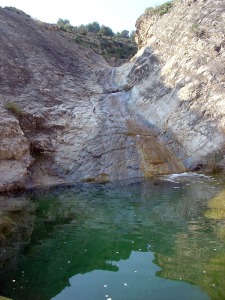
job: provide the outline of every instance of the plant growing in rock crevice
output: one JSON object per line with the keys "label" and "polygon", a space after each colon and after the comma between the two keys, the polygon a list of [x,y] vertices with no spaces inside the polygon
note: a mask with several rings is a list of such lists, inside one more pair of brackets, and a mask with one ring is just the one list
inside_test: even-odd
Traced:
{"label": "plant growing in rock crevice", "polygon": [[191,27],[191,31],[193,32],[196,37],[200,38],[205,36],[206,34],[206,33],[205,29],[200,26],[200,24],[196,23],[194,23]]}
{"label": "plant growing in rock crevice", "polygon": [[221,151],[217,151],[217,152],[212,154],[208,157],[207,166],[207,170],[208,172],[213,174],[221,172],[222,169],[220,164],[223,159],[224,155],[224,153],[221,149]]}
{"label": "plant growing in rock crevice", "polygon": [[23,112],[21,107],[16,103],[14,102],[6,102],[4,106],[4,108],[13,114],[17,117],[21,116]]}

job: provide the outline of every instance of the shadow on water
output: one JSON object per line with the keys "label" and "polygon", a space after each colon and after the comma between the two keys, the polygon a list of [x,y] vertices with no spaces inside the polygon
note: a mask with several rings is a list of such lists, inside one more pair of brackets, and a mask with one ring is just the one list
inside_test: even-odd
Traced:
{"label": "shadow on water", "polygon": [[[12,197],[4,201],[13,204],[1,212],[0,226],[1,240],[1,253],[0,294],[16,299],[71,299],[67,294],[76,286],[78,293],[77,299],[86,299],[87,294],[92,299],[100,299],[107,296],[107,284],[115,287],[110,291],[112,299],[148,299],[152,294],[157,299],[210,299],[224,299],[225,273],[225,238],[217,234],[223,221],[208,218],[204,215],[207,210],[207,201],[213,197],[224,188],[224,183],[219,179],[200,176],[185,176],[177,178],[167,176],[157,180],[143,180],[104,185],[94,185],[84,184],[73,187],[62,187],[17,198]],[[3,225],[5,220],[13,220],[7,231]],[[13,209],[15,202],[20,203],[20,209]],[[186,293],[187,298],[183,297],[182,291]],[[7,257],[4,253],[11,253]],[[188,285],[187,282],[197,286]]]}

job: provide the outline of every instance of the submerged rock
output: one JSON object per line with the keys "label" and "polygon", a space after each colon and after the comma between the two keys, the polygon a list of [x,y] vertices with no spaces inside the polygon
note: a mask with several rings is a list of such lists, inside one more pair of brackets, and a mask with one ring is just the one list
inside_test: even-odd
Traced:
{"label": "submerged rock", "polygon": [[29,200],[26,196],[15,197],[11,196],[0,196],[0,259],[0,265],[4,263],[10,258],[15,257],[16,253],[20,252],[25,246],[29,243],[33,229],[34,215],[35,206]]}
{"label": "submerged rock", "polygon": [[225,219],[225,190],[223,190],[220,192],[214,197],[208,201],[208,203],[209,209],[205,212],[205,216],[210,219],[223,220]]}

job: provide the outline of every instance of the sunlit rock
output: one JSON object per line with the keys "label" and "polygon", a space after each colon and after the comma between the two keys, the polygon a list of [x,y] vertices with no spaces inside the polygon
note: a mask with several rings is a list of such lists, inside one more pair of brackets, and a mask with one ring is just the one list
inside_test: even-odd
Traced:
{"label": "sunlit rock", "polygon": [[119,67],[112,67],[100,56],[92,50],[87,51],[58,31],[42,25],[22,12],[11,8],[0,9],[1,39],[0,53],[3,64],[1,69],[0,92],[1,131],[0,158],[1,163],[0,190],[75,182],[90,178],[98,178],[99,174],[108,174],[110,181],[138,177],[147,177],[171,173],[180,173],[186,170],[208,170],[217,171],[224,167],[225,132],[224,101],[224,47],[223,43],[224,13],[223,0],[215,2],[206,1],[174,1],[173,6],[164,14],[145,13],[137,20],[137,40],[140,50],[131,62]]}

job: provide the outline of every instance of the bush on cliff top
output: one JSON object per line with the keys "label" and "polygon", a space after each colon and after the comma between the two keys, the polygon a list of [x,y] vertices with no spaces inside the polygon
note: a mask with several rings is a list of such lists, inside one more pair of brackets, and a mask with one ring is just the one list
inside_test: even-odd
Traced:
{"label": "bush on cliff top", "polygon": [[98,54],[103,55],[106,60],[114,59],[119,60],[125,60],[129,59],[136,54],[137,50],[137,46],[134,39],[134,32],[130,32],[127,30],[123,30],[115,34],[110,27],[104,25],[100,26],[98,22],[90,23],[86,25],[74,26],[71,25],[69,20],[59,19],[55,26],[56,30],[60,30],[64,31],[67,36],[76,43],[81,45],[87,48],[91,48],[93,50]]}
{"label": "bush on cliff top", "polygon": [[161,5],[154,7],[156,8],[150,7],[145,10],[145,14],[146,13],[150,15],[160,15],[160,16],[165,14],[169,12],[173,5],[173,1],[169,1]]}

